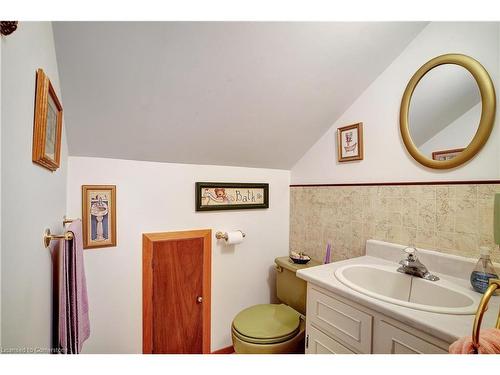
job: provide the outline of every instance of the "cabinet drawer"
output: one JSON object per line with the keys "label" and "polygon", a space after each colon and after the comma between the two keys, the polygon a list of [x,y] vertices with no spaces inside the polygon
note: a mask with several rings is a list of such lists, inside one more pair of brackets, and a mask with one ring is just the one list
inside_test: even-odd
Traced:
{"label": "cabinet drawer", "polygon": [[309,325],[307,329],[307,339],[308,345],[306,351],[307,354],[356,354],[341,344],[329,337],[313,326]]}
{"label": "cabinet drawer", "polygon": [[374,353],[383,354],[447,354],[448,351],[436,345],[429,340],[411,334],[383,320],[377,320],[375,327],[374,338]]}
{"label": "cabinet drawer", "polygon": [[333,337],[337,338],[361,353],[371,353],[371,347],[372,323],[373,317],[314,288],[310,287],[308,291],[308,301],[306,317],[313,324],[329,335]]}

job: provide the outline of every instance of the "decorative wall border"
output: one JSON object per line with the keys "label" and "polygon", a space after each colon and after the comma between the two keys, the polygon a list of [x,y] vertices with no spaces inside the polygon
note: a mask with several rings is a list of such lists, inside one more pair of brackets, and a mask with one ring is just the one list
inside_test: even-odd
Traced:
{"label": "decorative wall border", "polygon": [[500,184],[500,180],[468,180],[464,181],[463,180],[459,181],[425,181],[403,182],[384,182],[350,183],[328,184],[291,184],[290,187],[331,187],[354,186],[394,186],[401,185],[399,186],[412,185],[470,185],[493,184]]}

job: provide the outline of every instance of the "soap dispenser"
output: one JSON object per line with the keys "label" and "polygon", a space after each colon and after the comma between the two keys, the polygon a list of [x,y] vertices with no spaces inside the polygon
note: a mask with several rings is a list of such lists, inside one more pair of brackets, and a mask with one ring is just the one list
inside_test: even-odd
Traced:
{"label": "soap dispenser", "polygon": [[489,285],[489,279],[493,278],[498,279],[498,274],[495,269],[491,261],[490,256],[490,249],[487,247],[480,247],[480,257],[470,277],[471,284],[475,291],[479,292],[484,294]]}

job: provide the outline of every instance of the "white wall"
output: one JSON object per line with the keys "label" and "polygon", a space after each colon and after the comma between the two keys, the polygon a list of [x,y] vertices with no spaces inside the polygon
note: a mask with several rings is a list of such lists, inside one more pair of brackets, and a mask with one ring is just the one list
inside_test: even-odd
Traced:
{"label": "white wall", "polygon": [[480,102],[461,116],[434,135],[418,148],[422,153],[432,159],[432,153],[436,151],[454,149],[466,147],[474,137],[477,127],[471,126],[471,124],[478,124],[481,114],[482,105]]}
{"label": "white wall", "polygon": [[[1,123],[2,117],[2,102],[1,98],[2,88],[1,81],[2,83],[2,68],[1,70],[3,38],[0,38],[0,167],[1,165],[1,152],[2,146],[1,148],[2,121]],[[1,195],[2,178],[0,172],[0,293],[2,292],[1,283],[1,277],[2,271],[1,273],[2,244],[1,227],[2,229],[1,222],[1,207],[2,198],[1,200],[2,193]],[[1,294],[0,295],[0,347],[2,347],[2,318],[1,309],[2,311],[1,299],[2,301]]]}
{"label": "white wall", "polygon": [[[410,78],[419,67],[432,58],[444,53],[461,53],[472,56],[482,64],[490,74],[497,90],[499,90],[499,23],[438,23],[434,22],[429,24],[407,47],[401,54],[367,89],[298,162],[292,169],[292,184],[325,183],[348,183],[371,182],[452,180],[500,179],[500,130],[498,116],[491,137],[480,153],[467,164],[452,170],[433,170],[419,165],[407,152],[402,142],[399,129],[399,111],[402,95]],[[363,162],[338,163],[336,153],[336,128],[356,122],[364,122],[364,139],[365,153]]]}
{"label": "white wall", "polygon": [[66,209],[66,172],[67,154],[66,137],[63,129],[61,167],[55,173],[32,163],[32,138],[35,84],[35,73],[37,68],[44,68],[60,98],[60,89],[51,22],[20,22],[17,31],[2,40],[1,73],[2,80],[1,115],[2,130],[1,141],[1,201],[2,281],[1,285],[2,313],[2,344],[4,348],[50,348],[51,339],[51,261],[49,252],[42,245],[43,230],[49,228],[56,233],[62,232],[62,219]]}
{"label": "white wall", "polygon": [[[230,330],[233,317],[245,307],[260,303],[269,303],[274,297],[274,257],[288,255],[289,223],[289,194],[290,172],[281,170],[175,164],[81,157],[69,157],[69,164],[67,197],[68,215],[72,217],[81,217],[81,184],[112,184],[117,186],[117,225],[118,247],[85,251],[85,263],[90,306],[91,336],[84,346],[84,353],[142,353],[142,233],[207,228],[226,231],[240,229],[247,234],[245,241],[235,247],[225,247],[214,239],[212,253],[212,351],[231,345]],[[261,210],[195,212],[195,181],[244,182],[268,182],[270,186],[270,208]]]}

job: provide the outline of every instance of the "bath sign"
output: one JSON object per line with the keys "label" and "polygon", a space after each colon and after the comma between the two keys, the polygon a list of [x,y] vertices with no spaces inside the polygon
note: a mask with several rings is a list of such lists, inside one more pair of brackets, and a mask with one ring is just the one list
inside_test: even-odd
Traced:
{"label": "bath sign", "polygon": [[269,208],[269,184],[265,183],[225,183],[203,182],[196,182],[196,211],[222,210],[239,209],[244,209]]}

